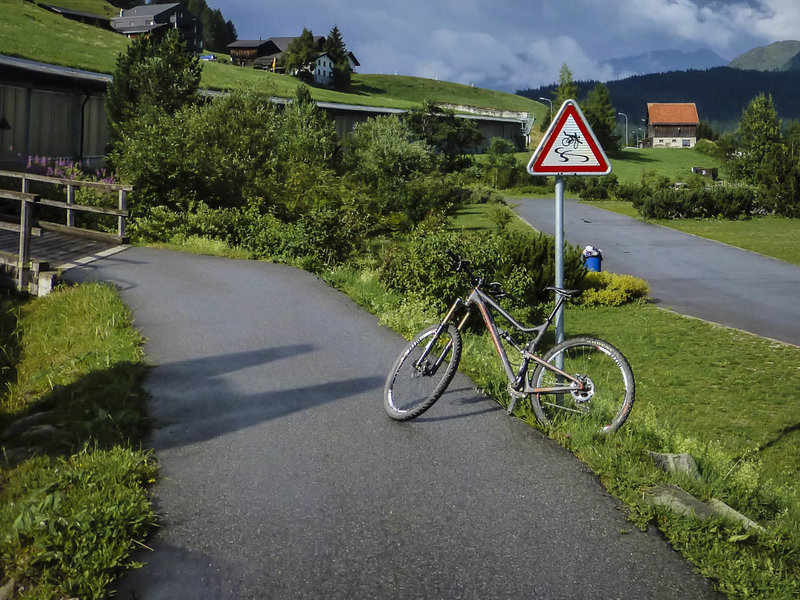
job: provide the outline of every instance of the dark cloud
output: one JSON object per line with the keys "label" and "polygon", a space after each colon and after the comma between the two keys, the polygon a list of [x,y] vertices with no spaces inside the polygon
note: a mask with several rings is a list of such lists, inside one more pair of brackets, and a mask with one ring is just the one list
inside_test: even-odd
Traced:
{"label": "dark cloud", "polygon": [[241,40],[298,35],[304,26],[323,36],[335,25],[339,27],[349,48],[357,55],[364,73],[394,73],[442,79],[510,91],[556,81],[561,64],[568,63],[576,78],[611,79],[617,74],[601,63],[607,59],[641,54],[653,50],[712,50],[728,60],[756,46],[800,36],[800,1],[791,0],[618,0],[611,2],[596,0],[499,0],[493,3],[482,0],[404,0],[296,0],[279,6],[259,0],[219,0],[219,6],[212,0],[208,3],[234,22]]}

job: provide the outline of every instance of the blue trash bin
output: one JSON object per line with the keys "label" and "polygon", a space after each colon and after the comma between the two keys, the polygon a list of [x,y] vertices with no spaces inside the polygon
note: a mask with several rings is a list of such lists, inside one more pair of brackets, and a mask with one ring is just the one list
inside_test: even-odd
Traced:
{"label": "blue trash bin", "polygon": [[602,269],[602,252],[600,249],[593,246],[586,246],[582,252],[582,256],[587,270],[591,271],[600,272]]}

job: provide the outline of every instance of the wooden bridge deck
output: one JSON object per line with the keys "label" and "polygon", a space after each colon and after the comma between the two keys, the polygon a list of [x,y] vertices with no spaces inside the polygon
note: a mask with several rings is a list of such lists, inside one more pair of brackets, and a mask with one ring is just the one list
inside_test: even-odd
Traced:
{"label": "wooden bridge deck", "polygon": [[[42,235],[31,237],[30,259],[41,261],[49,263],[49,268],[63,272],[71,268],[89,263],[104,257],[109,256],[126,248],[126,246],[114,243],[83,238],[52,231],[42,231]],[[8,231],[0,230],[0,251],[11,253],[17,255],[19,251],[19,233]]]}

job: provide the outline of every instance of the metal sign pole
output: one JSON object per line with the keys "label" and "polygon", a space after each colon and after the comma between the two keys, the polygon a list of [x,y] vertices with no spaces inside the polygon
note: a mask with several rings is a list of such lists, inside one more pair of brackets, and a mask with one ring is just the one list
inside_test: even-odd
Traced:
{"label": "metal sign pole", "polygon": [[[564,102],[528,163],[527,170],[531,175],[555,176],[555,287],[565,287],[564,266],[564,175],[608,175],[611,171],[611,165],[581,110],[574,100],[569,99]],[[555,316],[556,334],[556,343],[564,341],[564,308],[563,303]]]}
{"label": "metal sign pole", "polygon": [[[561,288],[565,286],[564,277],[564,177],[559,175],[555,177],[555,286]],[[557,312],[555,321],[556,329],[556,343],[561,343],[564,339],[564,306],[562,305]]]}

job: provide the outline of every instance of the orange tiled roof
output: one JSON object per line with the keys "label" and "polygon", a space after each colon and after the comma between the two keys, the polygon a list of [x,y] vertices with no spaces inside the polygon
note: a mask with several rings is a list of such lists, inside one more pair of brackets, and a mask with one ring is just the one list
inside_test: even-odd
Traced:
{"label": "orange tiled roof", "polygon": [[699,124],[699,119],[695,103],[648,103],[648,119],[651,124]]}

